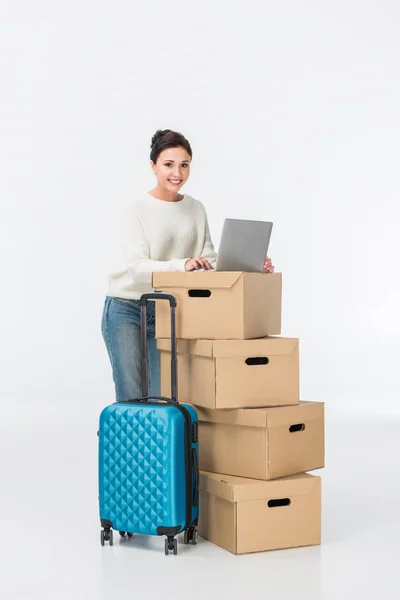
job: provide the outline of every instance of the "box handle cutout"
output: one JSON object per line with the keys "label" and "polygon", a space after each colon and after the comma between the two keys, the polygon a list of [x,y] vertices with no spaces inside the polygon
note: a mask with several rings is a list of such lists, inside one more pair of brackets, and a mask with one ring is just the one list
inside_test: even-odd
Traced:
{"label": "box handle cutout", "polygon": [[189,297],[206,298],[210,297],[211,295],[211,291],[206,289],[189,289],[188,292]]}
{"label": "box handle cutout", "polygon": [[280,498],[282,499],[277,499],[269,500],[268,503],[268,507],[272,508],[274,507],[287,506],[291,504],[291,500],[288,498]]}
{"label": "box handle cutout", "polygon": [[269,363],[269,359],[266,357],[253,357],[251,358],[247,358],[245,362],[246,362],[246,364],[250,366],[257,365],[266,365]]}
{"label": "box handle cutout", "polygon": [[305,427],[305,424],[303,423],[298,423],[300,424],[295,424],[290,426],[289,428],[289,432],[291,432],[304,431]]}

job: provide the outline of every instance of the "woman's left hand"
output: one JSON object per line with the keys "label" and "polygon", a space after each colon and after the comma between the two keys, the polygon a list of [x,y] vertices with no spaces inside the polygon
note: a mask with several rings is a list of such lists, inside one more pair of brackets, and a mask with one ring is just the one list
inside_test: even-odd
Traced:
{"label": "woman's left hand", "polygon": [[264,262],[263,269],[265,274],[266,273],[274,273],[275,269],[274,265],[272,265],[272,263],[271,259],[267,256]]}

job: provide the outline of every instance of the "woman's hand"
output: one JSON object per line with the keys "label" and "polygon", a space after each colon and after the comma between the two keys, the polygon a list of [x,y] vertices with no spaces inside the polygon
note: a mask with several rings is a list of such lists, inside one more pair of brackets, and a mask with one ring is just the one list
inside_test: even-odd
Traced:
{"label": "woman's hand", "polygon": [[274,273],[275,268],[272,264],[272,263],[271,259],[267,256],[264,262],[263,269],[265,274],[266,273]]}
{"label": "woman's hand", "polygon": [[205,258],[201,257],[195,257],[197,258],[190,259],[186,261],[185,266],[185,271],[193,271],[203,269],[207,271],[208,270],[212,270],[213,268],[212,266]]}

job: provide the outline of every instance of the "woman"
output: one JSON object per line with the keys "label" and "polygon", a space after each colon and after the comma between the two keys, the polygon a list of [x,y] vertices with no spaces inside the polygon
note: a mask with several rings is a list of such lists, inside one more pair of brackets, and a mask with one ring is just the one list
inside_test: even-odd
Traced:
{"label": "woman", "polygon": [[[178,193],[189,178],[192,155],[191,145],[182,134],[169,130],[158,130],[151,140],[150,166],[157,178],[157,185],[149,193],[144,193],[129,205],[123,219],[122,244],[125,264],[122,269],[112,272],[109,278],[109,290],[105,303],[102,321],[102,334],[106,345],[112,368],[117,401],[141,397],[140,305],[138,300],[143,293],[152,291],[152,273],[156,271],[188,271],[213,269],[216,261],[216,253],[211,239],[206,212],[203,204],[189,195]],[[149,372],[149,392],[151,396],[160,395],[160,371],[159,352],[156,347],[155,334],[155,302],[149,302],[147,309]],[[266,258],[264,272],[274,272],[270,259]]]}

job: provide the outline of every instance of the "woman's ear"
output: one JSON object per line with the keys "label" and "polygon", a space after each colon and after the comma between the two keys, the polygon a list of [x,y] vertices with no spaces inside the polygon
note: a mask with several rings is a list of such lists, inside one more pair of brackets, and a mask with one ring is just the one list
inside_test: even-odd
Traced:
{"label": "woman's ear", "polygon": [[149,160],[150,166],[154,175],[156,175],[156,170],[154,162],[151,160],[150,161]]}

